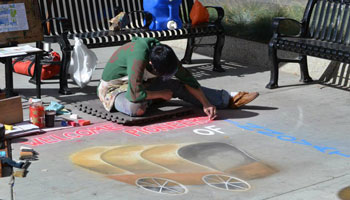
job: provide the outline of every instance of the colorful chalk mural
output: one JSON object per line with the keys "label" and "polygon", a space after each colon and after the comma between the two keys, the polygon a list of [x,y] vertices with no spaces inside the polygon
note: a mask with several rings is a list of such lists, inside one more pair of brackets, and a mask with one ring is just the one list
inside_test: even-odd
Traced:
{"label": "colorful chalk mural", "polygon": [[347,187],[343,189],[338,193],[338,197],[342,200],[350,200],[350,186]]}
{"label": "colorful chalk mural", "polygon": [[132,185],[140,187],[150,191],[165,194],[183,194],[187,192],[187,188],[183,185],[205,185],[219,189],[231,191],[246,191],[250,189],[250,184],[243,180],[248,180],[265,177],[274,174],[277,170],[265,164],[258,161],[243,151],[227,143],[215,142],[207,142],[203,143],[164,144],[150,145],[101,146],[88,148],[71,155],[71,161],[78,166],[103,175],[109,178]]}

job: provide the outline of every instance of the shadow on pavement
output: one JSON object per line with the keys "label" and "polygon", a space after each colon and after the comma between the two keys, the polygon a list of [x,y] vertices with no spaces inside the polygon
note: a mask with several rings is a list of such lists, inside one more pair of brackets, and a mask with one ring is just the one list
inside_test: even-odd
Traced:
{"label": "shadow on pavement", "polygon": [[222,62],[222,67],[227,71],[225,72],[216,72],[212,71],[214,65],[210,64],[211,60],[205,59],[196,59],[198,60],[193,60],[191,65],[185,65],[191,72],[197,80],[212,79],[210,78],[228,77],[233,76],[242,77],[245,75],[254,74],[267,71],[267,68],[259,67],[249,67],[240,65],[236,63],[230,62]]}
{"label": "shadow on pavement", "polygon": [[246,105],[243,107],[239,109],[250,110],[276,110],[279,108],[274,107],[260,106],[248,105]]}

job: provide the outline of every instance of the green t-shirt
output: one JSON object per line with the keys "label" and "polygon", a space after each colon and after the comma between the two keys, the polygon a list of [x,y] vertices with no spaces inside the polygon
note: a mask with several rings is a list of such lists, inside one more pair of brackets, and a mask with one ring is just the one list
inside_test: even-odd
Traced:
{"label": "green t-shirt", "polygon": [[[159,44],[158,40],[154,38],[141,38],[135,37],[132,41],[122,46],[117,50],[113,54],[106,65],[103,72],[102,76],[102,80],[106,81],[106,82],[128,76],[128,86],[126,95],[127,99],[132,102],[136,102],[144,100],[148,96],[143,86],[143,80],[144,70],[146,70],[146,66],[149,65],[149,54],[152,47]],[[195,88],[197,88],[201,85],[198,82],[186,68],[180,66],[175,76],[177,78],[183,83]]]}

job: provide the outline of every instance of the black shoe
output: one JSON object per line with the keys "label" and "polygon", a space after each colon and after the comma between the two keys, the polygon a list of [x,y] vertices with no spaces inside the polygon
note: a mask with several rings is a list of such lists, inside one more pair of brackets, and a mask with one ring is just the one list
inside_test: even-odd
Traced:
{"label": "black shoe", "polygon": [[213,71],[218,72],[225,72],[225,69],[224,69],[220,66],[216,67],[215,68],[214,66]]}
{"label": "black shoe", "polygon": [[38,156],[34,155],[32,156],[22,156],[18,159],[23,160],[30,161],[34,161],[38,160]]}
{"label": "black shoe", "polygon": [[21,169],[27,170],[29,167],[31,163],[31,161],[30,163],[27,159],[21,166]]}

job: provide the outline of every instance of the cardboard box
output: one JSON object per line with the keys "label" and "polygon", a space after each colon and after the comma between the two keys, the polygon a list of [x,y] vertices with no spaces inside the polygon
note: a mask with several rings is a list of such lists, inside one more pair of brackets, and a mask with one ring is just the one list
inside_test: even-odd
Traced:
{"label": "cardboard box", "polygon": [[0,123],[5,124],[13,124],[23,122],[23,112],[21,98],[20,96],[15,96],[17,97],[13,97],[4,99],[0,99]]}
{"label": "cardboard box", "polygon": [[7,98],[6,97],[6,94],[4,92],[0,92],[0,100],[3,99]]}

